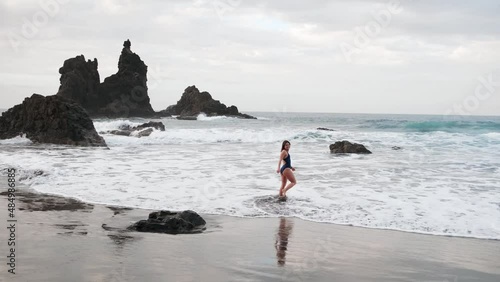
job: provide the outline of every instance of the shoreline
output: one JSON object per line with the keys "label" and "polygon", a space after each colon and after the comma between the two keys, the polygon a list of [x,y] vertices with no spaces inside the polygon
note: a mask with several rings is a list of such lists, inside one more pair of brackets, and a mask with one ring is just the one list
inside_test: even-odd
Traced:
{"label": "shoreline", "polygon": [[[294,218],[298,220],[301,220],[315,224],[326,224],[372,230],[380,230],[394,232],[400,232],[404,233],[431,236],[454,238],[469,239],[493,241],[497,241],[500,242],[500,238],[492,238],[472,236],[455,235],[439,234],[427,233],[423,231],[410,231],[399,229],[395,229],[379,227],[370,227],[351,224],[347,224],[328,222],[314,221],[293,216],[287,218]],[[123,206],[119,205],[88,201],[83,200],[76,197],[72,197],[55,193],[50,193],[40,192],[30,187],[22,185],[24,191],[29,193],[70,199],[87,204],[104,206],[109,207],[113,207],[119,209],[133,209],[142,210],[150,212],[157,211],[156,209],[152,209],[129,206]],[[231,215],[204,213],[199,213],[199,215],[203,217],[207,216],[211,216],[232,217],[244,219],[261,218],[279,218],[284,217],[279,215],[273,216],[256,216],[252,217]],[[0,180],[6,182],[1,175]]]}
{"label": "shoreline", "polygon": [[[3,277],[11,277],[15,281],[39,280],[44,281],[134,281],[141,279],[149,281],[331,281],[332,276],[338,281],[499,281],[500,242],[493,240],[439,236],[314,222],[293,218],[244,218],[229,216],[200,214],[207,222],[206,230],[200,234],[175,235],[126,231],[125,227],[138,220],[145,219],[152,210],[84,203],[71,198],[42,194],[25,187],[20,187],[15,201],[18,224],[16,231],[19,248],[16,252],[17,260],[17,275],[8,274],[5,262],[0,269]],[[7,218],[7,202],[5,184],[1,184],[0,205],[4,206],[1,218],[5,225]],[[0,256],[7,255],[7,243],[0,243]],[[3,239],[9,234],[1,234]]]}

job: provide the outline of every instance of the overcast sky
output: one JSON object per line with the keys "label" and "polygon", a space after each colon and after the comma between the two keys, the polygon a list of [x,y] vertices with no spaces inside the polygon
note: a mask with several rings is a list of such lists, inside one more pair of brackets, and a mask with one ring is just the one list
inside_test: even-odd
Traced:
{"label": "overcast sky", "polygon": [[98,58],[101,81],[117,71],[117,64],[124,40],[131,39],[131,49],[148,65],[149,96],[154,110],[160,110],[176,103],[187,86],[194,85],[227,105],[236,105],[242,111],[366,113],[453,114],[500,115],[500,1],[422,1],[316,0],[312,1],[270,0],[168,0],[164,1],[100,0],[0,0],[0,38],[0,108],[9,108],[33,93],[51,95],[57,93],[60,77],[58,70],[66,59],[82,54],[88,59]]}

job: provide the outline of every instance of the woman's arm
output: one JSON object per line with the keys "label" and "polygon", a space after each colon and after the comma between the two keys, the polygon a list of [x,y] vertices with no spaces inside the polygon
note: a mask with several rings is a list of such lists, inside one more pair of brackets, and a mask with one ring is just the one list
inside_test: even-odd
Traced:
{"label": "woman's arm", "polygon": [[281,172],[280,171],[280,167],[282,159],[283,160],[286,153],[284,149],[280,154],[280,158],[278,164],[277,173]]}

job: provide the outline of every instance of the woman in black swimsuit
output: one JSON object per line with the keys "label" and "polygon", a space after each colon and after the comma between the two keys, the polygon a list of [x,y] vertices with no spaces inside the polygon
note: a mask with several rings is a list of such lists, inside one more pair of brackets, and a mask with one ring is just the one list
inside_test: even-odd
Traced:
{"label": "woman in black swimsuit", "polygon": [[[290,142],[286,140],[282,144],[280,159],[278,165],[277,173],[281,173],[281,180],[282,182],[279,193],[279,197],[286,197],[286,192],[290,189],[296,184],[296,180],[293,172],[296,169],[291,166],[291,160],[289,152],[290,146]],[[286,162],[280,169],[280,166],[282,161]],[[285,187],[287,180],[291,182]]]}

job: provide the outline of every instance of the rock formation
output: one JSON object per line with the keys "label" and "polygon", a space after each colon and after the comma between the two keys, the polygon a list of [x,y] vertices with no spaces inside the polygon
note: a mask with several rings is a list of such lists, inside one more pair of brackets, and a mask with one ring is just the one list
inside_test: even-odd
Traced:
{"label": "rock formation", "polygon": [[45,97],[39,94],[34,94],[30,97],[25,99],[22,104],[17,105],[2,114],[0,118],[0,139],[6,139],[25,134],[27,138],[36,143],[43,143],[62,144],[84,146],[106,146],[104,139],[97,134],[92,121],[85,110],[77,103],[71,100],[66,99],[56,95]]}
{"label": "rock formation", "polygon": [[82,106],[90,114],[95,113],[100,106],[106,103],[99,94],[99,89],[100,79],[98,71],[98,64],[97,59],[85,61],[85,57],[82,55],[66,60],[59,70],[60,76],[60,86],[57,95],[69,99],[73,100]]}
{"label": "rock formation", "polygon": [[74,100],[87,110],[90,116],[95,117],[108,117],[112,118],[123,117],[147,117],[158,116],[151,107],[147,85],[147,67],[137,54],[133,53],[130,48],[131,44],[129,40],[124,42],[118,65],[118,72],[106,78],[103,82],[99,84],[99,74],[97,70],[97,59],[86,61],[83,55],[66,60],[59,71],[61,75],[61,85],[57,94],[59,96]]}
{"label": "rock formation", "polygon": [[150,121],[150,122],[142,124],[138,126],[130,128],[130,129],[135,130],[147,128],[151,127],[161,131],[165,131],[165,125],[161,122],[156,122]]}
{"label": "rock formation", "polygon": [[173,212],[162,210],[164,211],[153,212],[149,214],[149,218],[146,220],[140,220],[127,229],[143,232],[170,233],[169,234],[198,233],[205,229],[205,220],[195,212],[189,210],[181,212]]}
{"label": "rock formation", "polygon": [[150,122],[142,124],[138,126],[134,127],[130,127],[129,125],[121,126],[118,130],[114,130],[103,132],[98,132],[101,134],[105,134],[107,133],[116,135],[129,136],[143,137],[148,136],[153,132],[153,128],[161,131],[165,131],[165,127],[163,123],[161,122],[154,122],[150,121]]}
{"label": "rock formation", "polygon": [[365,146],[361,144],[355,143],[351,143],[348,141],[338,141],[329,146],[331,153],[348,153],[367,154],[371,154],[372,152],[365,148]]}
{"label": "rock formation", "polygon": [[147,81],[147,67],[137,54],[133,53],[130,48],[131,44],[129,40],[124,42],[118,65],[118,72],[105,79],[100,86],[100,94],[109,98],[109,102],[106,106],[99,114],[105,115],[109,117],[129,117],[133,116],[142,117],[147,117],[155,115],[155,113],[151,106],[148,94]]}
{"label": "rock formation", "polygon": [[238,109],[235,105],[228,107],[218,100],[214,100],[208,92],[201,92],[194,86],[187,87],[181,97],[177,104],[169,106],[165,111],[172,115],[179,115],[181,119],[192,119],[201,113],[205,113],[208,116],[226,116],[251,119],[255,119],[256,118],[246,114],[239,113]]}

